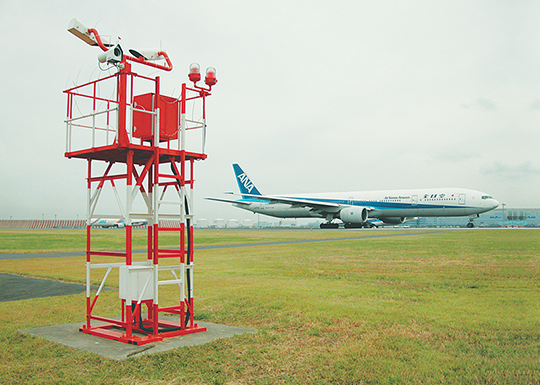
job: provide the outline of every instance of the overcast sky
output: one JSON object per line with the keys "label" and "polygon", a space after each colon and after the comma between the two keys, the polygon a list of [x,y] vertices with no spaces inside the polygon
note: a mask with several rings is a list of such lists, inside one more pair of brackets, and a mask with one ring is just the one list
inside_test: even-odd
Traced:
{"label": "overcast sky", "polygon": [[101,50],[83,43],[65,30],[73,16],[104,35],[120,36],[123,48],[164,48],[175,66],[171,74],[134,65],[136,73],[162,77],[163,93],[176,96],[192,62],[216,67],[219,81],[208,104],[207,161],[196,163],[196,213],[199,218],[251,218],[255,216],[226,204],[202,200],[206,196],[220,196],[225,191],[238,191],[231,164],[238,162],[264,194],[441,187],[461,187],[484,191],[509,207],[540,207],[540,163],[538,159],[540,127],[540,1],[370,1],[256,1],[240,0],[75,2],[71,1],[0,0],[0,94],[1,164],[0,219],[83,218],[86,212],[86,161],[65,158],[65,88],[104,76],[95,59]]}

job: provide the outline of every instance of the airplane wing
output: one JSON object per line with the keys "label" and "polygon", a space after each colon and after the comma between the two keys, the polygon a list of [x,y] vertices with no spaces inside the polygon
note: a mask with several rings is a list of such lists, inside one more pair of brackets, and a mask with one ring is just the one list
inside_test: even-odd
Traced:
{"label": "airplane wing", "polygon": [[336,203],[320,201],[308,199],[298,198],[292,198],[280,196],[271,196],[248,194],[243,194],[242,197],[249,197],[267,201],[270,203],[277,203],[288,204],[299,207],[311,207],[315,209],[323,209],[327,211],[330,209],[338,210],[343,206]]}
{"label": "airplane wing", "polygon": [[[274,203],[289,204],[296,207],[309,207],[316,211],[328,213],[335,212],[339,212],[343,207],[347,207],[349,205],[342,205],[337,203],[315,200],[311,199],[295,198],[280,196],[271,196],[251,194],[242,194],[243,198],[249,197],[258,200],[266,201],[269,203]],[[213,198],[209,197],[205,199],[229,203],[248,205],[254,203],[251,201],[247,201],[219,198]],[[375,209],[372,207],[365,207],[369,212]]]}

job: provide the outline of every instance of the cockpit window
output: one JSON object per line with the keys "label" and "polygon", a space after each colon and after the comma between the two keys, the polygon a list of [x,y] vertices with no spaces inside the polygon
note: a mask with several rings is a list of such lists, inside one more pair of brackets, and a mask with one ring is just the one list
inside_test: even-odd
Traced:
{"label": "cockpit window", "polygon": [[487,199],[493,199],[493,197],[491,196],[485,195],[484,197],[483,195],[481,199],[484,199],[482,200]]}

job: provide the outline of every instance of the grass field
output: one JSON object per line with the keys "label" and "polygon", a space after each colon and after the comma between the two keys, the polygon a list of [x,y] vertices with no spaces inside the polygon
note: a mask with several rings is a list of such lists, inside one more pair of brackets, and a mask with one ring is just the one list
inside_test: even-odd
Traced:
{"label": "grass field", "polygon": [[[204,250],[197,251],[195,281],[196,319],[257,329],[257,333],[243,335],[206,344],[117,362],[18,333],[20,329],[84,321],[85,294],[0,303],[0,383],[191,384],[481,384],[540,384],[540,232],[533,230],[462,230],[433,232],[400,236],[299,244]],[[84,250],[84,231],[5,230],[0,232],[0,253]],[[376,230],[364,231],[214,231],[196,231],[196,245],[346,237],[395,233]],[[84,282],[84,262],[82,257],[14,260],[0,260],[0,272],[51,278],[72,282]],[[117,293],[109,290],[100,297],[100,315],[117,316]],[[121,230],[101,231],[99,247],[114,249],[121,247]],[[137,241],[143,247],[143,233],[136,232]],[[109,236],[116,237],[112,246],[104,241]],[[117,287],[117,281],[109,280],[110,287]]]}

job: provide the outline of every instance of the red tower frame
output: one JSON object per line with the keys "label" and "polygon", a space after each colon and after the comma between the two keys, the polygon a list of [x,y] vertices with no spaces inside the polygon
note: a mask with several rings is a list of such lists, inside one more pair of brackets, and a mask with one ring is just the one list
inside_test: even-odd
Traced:
{"label": "red tower frame", "polygon": [[[131,63],[139,63],[167,71],[172,70],[172,64],[165,52],[157,52],[158,56],[166,61],[166,65],[155,64],[142,57],[123,55],[122,60],[114,63],[119,70],[116,74],[67,89],[66,158],[87,159],[86,323],[80,328],[82,332],[127,343],[140,345],[172,337],[207,330],[194,322],[193,277],[193,243],[192,206],[194,183],[194,161],[207,159],[204,151],[206,128],[206,100],[215,82],[215,69],[207,75],[206,87],[182,85],[181,96],[176,98],[160,95],[160,76],[153,78],[139,75],[132,71]],[[92,218],[96,216],[99,202],[107,185],[112,189],[125,223],[125,251],[99,251],[94,248]],[[121,313],[117,319],[96,315],[96,303],[112,269],[118,269]],[[144,257],[133,251],[133,219],[147,221],[147,245]],[[70,31],[92,45],[98,45],[103,51],[108,52],[97,31],[76,25]],[[202,147],[200,151],[186,151],[186,132],[190,130],[202,130]],[[158,289],[164,285],[179,289],[178,303],[163,305]],[[164,232],[175,232],[178,237],[178,247],[165,249],[160,244],[160,235]],[[202,106],[202,121],[186,120],[187,106],[193,103]],[[91,273],[95,270],[106,270],[96,293],[91,290]],[[160,312],[178,316],[178,320],[174,322],[159,319]],[[134,203],[138,197],[142,197],[143,212],[137,212]],[[98,217],[113,218],[119,214],[104,214],[100,212]],[[118,188],[125,189],[125,199],[121,200]],[[164,223],[172,219],[175,225],[166,227]],[[165,206],[174,208],[165,213]]]}

